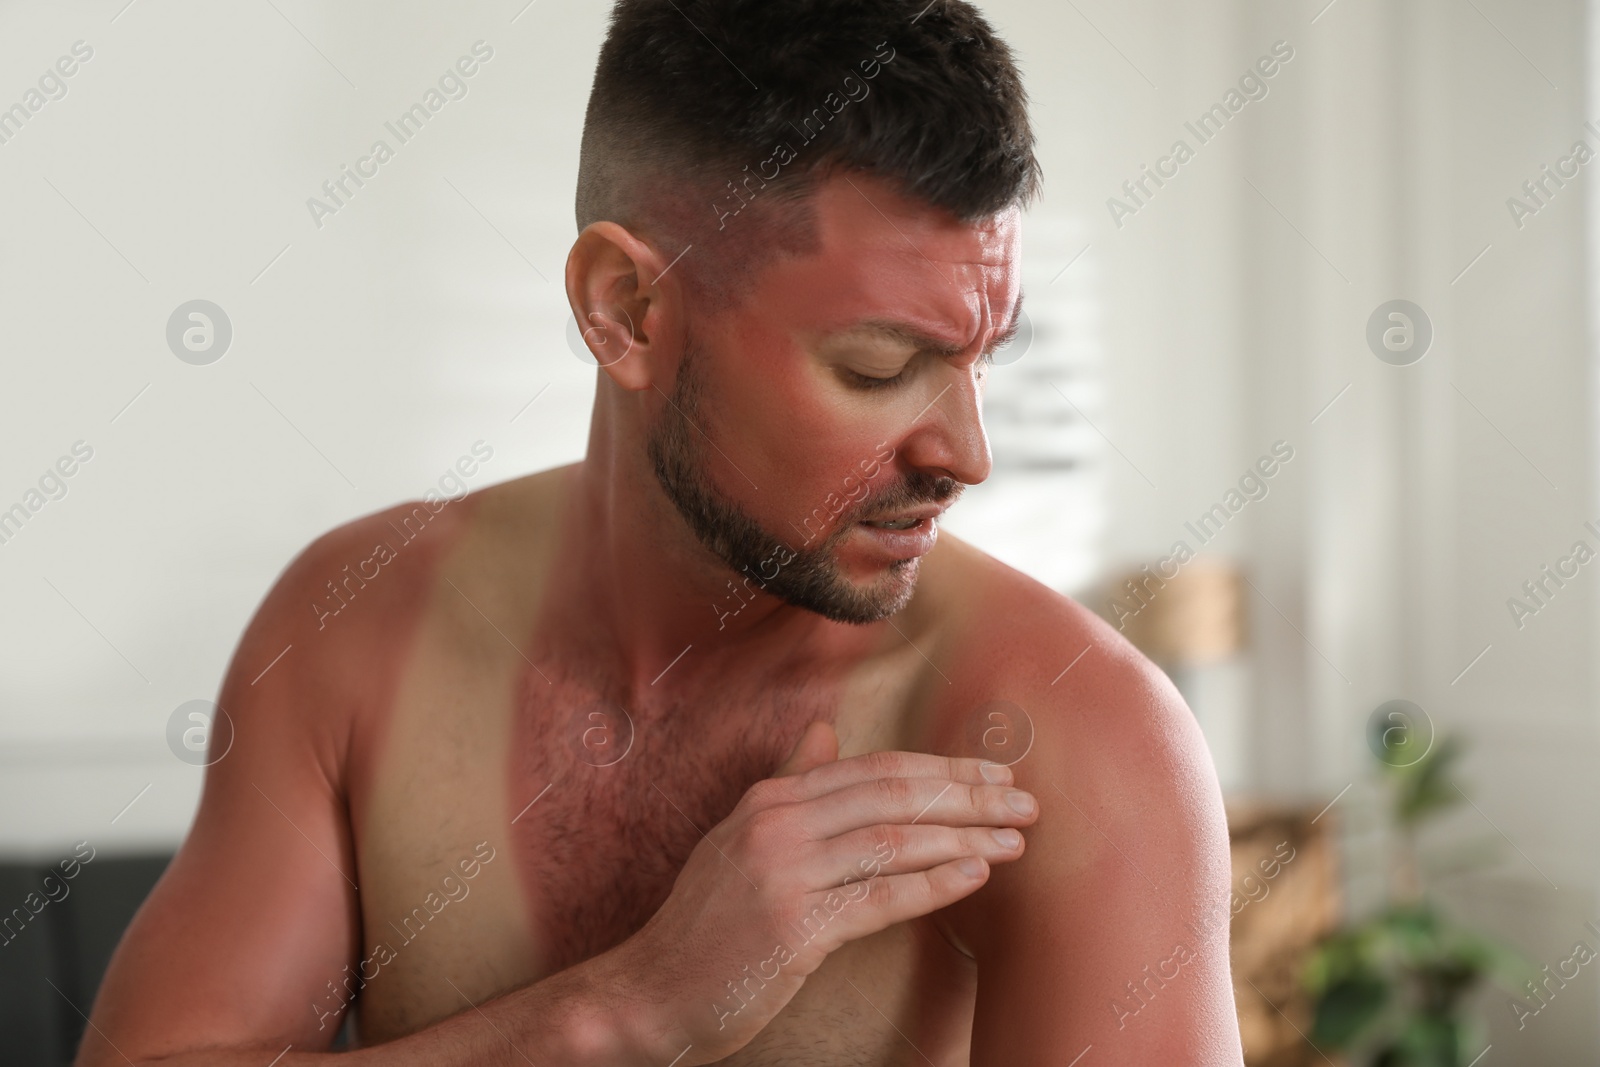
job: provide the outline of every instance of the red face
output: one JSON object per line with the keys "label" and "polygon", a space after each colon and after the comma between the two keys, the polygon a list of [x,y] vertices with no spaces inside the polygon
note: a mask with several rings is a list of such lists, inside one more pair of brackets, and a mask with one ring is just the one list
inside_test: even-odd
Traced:
{"label": "red face", "polygon": [[980,407],[988,354],[1005,341],[1020,314],[1019,213],[1015,208],[980,223],[966,223],[900,195],[885,183],[853,173],[826,181],[814,198],[820,248],[799,258],[777,257],[764,266],[738,308],[691,322],[692,343],[674,400],[682,411],[667,407],[652,450],[671,469],[667,488],[707,545],[769,592],[842,621],[869,622],[903,608],[914,588],[919,558],[933,548],[938,514],[965,486],[983,481],[992,467]]}

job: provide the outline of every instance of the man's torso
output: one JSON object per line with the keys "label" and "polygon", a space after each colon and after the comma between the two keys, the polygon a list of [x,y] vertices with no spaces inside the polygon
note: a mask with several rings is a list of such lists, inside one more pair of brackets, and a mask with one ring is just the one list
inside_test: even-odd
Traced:
{"label": "man's torso", "polygon": [[[392,618],[395,676],[382,698],[351,717],[344,775],[359,875],[361,914],[359,1023],[364,1044],[393,1039],[585,960],[627,939],[660,907],[701,834],[727,816],[749,785],[771,775],[811,720],[834,723],[844,757],[886,748],[1005,759],[983,749],[983,723],[968,719],[984,684],[941,644],[927,606],[974,575],[978,553],[943,543],[926,560],[918,597],[870,656],[830,678],[793,666],[794,652],[774,648],[733,663],[705,643],[663,660],[657,682],[632,695],[619,688],[606,651],[569,640],[584,595],[560,564],[561,470],[484,491],[455,506],[454,521],[429,532],[428,566],[418,559],[377,580],[424,585],[397,598],[420,606]],[[936,915],[890,928],[836,950],[787,1006],[730,1064],[966,1062],[977,979],[974,961],[951,944],[948,925]],[[722,992],[722,1011],[741,1003],[731,988]],[[330,987],[325,1006],[334,1007],[343,992]]]}

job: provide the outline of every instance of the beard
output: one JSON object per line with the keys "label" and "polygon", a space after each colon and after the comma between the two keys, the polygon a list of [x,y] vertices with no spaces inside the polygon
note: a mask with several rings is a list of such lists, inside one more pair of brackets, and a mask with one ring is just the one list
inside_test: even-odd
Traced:
{"label": "beard", "polygon": [[[955,479],[914,471],[888,489],[865,497],[837,517],[837,525],[819,544],[794,546],[771,534],[712,483],[699,413],[704,382],[699,371],[700,355],[691,343],[687,343],[668,408],[650,434],[647,450],[660,485],[702,545],[736,573],[752,578],[757,588],[794,606],[814,612],[833,621],[859,625],[880,621],[902,610],[914,595],[919,559],[892,562],[883,576],[863,589],[843,576],[834,554],[863,518],[921,504],[953,502],[965,488]],[[765,572],[786,558],[770,578]]]}

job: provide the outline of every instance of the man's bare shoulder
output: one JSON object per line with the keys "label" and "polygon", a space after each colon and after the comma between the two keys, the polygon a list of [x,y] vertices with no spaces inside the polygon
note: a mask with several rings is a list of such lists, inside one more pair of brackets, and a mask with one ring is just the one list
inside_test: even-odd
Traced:
{"label": "man's bare shoulder", "polygon": [[[956,699],[945,703],[954,720],[944,730],[946,736],[966,735],[966,748],[975,736],[971,713],[1020,709],[1018,742],[1027,748],[1026,764],[1052,796],[1068,780],[1098,804],[1138,800],[1183,793],[1186,806],[1207,818],[1216,786],[1209,753],[1191,712],[1167,676],[1108,623],[1085,606],[971,546],[952,538],[934,609],[941,619],[939,644]],[[990,732],[991,743],[1006,735]]]}
{"label": "man's bare shoulder", "polygon": [[935,581],[919,590],[917,627],[930,628],[960,677],[952,681],[962,688],[984,689],[1020,702],[1023,696],[1050,706],[1069,693],[1077,718],[1099,720],[1106,715],[1129,711],[1131,702],[1152,715],[1187,710],[1164,674],[1113,627],[1081,603],[956,538],[941,538],[940,547],[946,553]]}
{"label": "man's bare shoulder", "polygon": [[[1020,863],[997,868],[989,886],[952,913],[956,935],[981,953],[1009,910],[1067,907],[1071,915],[1104,913],[1108,899],[1141,900],[1158,884],[1163,905],[1189,921],[1226,897],[1229,876],[1226,822],[1211,757],[1194,717],[1170,680],[1117,631],[1087,608],[969,546],[961,545],[952,571],[962,578],[947,609],[953,622],[942,637],[950,678],[960,697],[946,704],[946,737],[962,747],[951,754],[980,756],[1011,765],[1016,784],[1039,799],[1042,819],[1026,832],[1029,850]],[[1021,954],[1028,940],[1021,936],[1004,951]],[[1075,929],[1073,918],[1059,920],[1063,932]]]}
{"label": "man's bare shoulder", "polygon": [[261,729],[296,732],[314,728],[319,735],[346,736],[350,713],[367,703],[380,686],[405,619],[422,609],[425,574],[461,519],[447,508],[432,514],[421,500],[398,505],[346,522],[316,537],[287,562],[260,603],[238,642],[225,678],[220,701],[229,714]]}
{"label": "man's bare shoulder", "polygon": [[258,613],[255,626],[265,632],[255,636],[302,641],[311,648],[394,642],[397,619],[422,610],[443,576],[443,569],[457,552],[483,558],[469,561],[490,570],[506,562],[495,555],[504,545],[520,541],[526,549],[534,547],[554,505],[555,484],[563,468],[492,485],[455,498],[435,494],[397,504],[344,523],[318,536],[296,555],[279,576]]}

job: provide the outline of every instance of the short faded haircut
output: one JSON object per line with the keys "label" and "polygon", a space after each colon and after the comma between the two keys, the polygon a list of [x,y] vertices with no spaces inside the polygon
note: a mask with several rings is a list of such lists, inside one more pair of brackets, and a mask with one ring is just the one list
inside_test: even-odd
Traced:
{"label": "short faded haircut", "polygon": [[959,0],[666,0],[617,0],[600,54],[583,131],[576,201],[577,227],[608,219],[654,242],[669,258],[694,245],[677,268],[708,311],[737,304],[767,257],[816,250],[810,196],[819,181],[836,172],[863,171],[890,182],[906,195],[972,223],[1033,200],[1041,181],[1022,81],[1011,52],[973,5]]}

